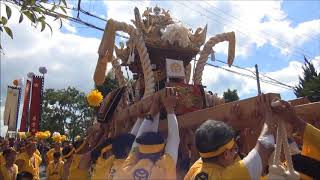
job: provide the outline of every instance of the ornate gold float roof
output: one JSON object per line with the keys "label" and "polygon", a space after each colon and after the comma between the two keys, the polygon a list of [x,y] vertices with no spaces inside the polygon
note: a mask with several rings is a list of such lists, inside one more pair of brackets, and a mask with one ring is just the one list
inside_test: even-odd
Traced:
{"label": "ornate gold float roof", "polygon": [[[205,42],[207,30],[207,25],[203,28],[197,28],[193,34],[191,29],[186,28],[183,24],[174,22],[168,10],[161,9],[157,6],[153,8],[148,7],[142,14],[142,17],[137,6],[134,10],[135,19],[131,20],[138,32],[142,34],[143,38],[148,49],[150,48],[155,49],[166,50],[173,51],[177,53],[188,54],[189,52],[190,56],[195,56],[199,52],[200,48]],[[131,46],[132,42],[132,37],[126,42],[126,48],[122,42],[119,47],[115,47],[115,51],[118,58],[120,58],[123,62],[127,61],[130,53],[130,49],[135,48]]]}

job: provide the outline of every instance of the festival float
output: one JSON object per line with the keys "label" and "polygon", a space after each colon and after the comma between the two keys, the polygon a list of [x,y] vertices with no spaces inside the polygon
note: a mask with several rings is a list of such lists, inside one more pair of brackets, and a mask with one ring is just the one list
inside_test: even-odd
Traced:
{"label": "festival float", "polygon": [[[113,93],[121,93],[121,98],[126,98],[127,108],[138,103],[142,103],[148,98],[155,93],[163,93],[167,87],[174,87],[179,93],[179,100],[176,109],[180,131],[197,128],[200,124],[208,119],[213,119],[225,121],[224,116],[229,113],[232,107],[237,103],[241,108],[241,122],[239,126],[234,128],[240,131],[240,140],[242,145],[239,151],[246,153],[250,151],[256,143],[262,126],[252,116],[257,97],[250,98],[228,103],[224,103],[223,99],[208,91],[202,81],[203,71],[209,56],[213,51],[214,46],[219,43],[226,41],[228,42],[228,53],[227,62],[230,67],[233,63],[235,55],[235,49],[236,37],[234,32],[228,32],[220,34],[207,38],[207,26],[201,28],[197,28],[194,32],[190,29],[186,28],[183,24],[174,22],[171,17],[168,11],[156,7],[154,8],[147,8],[141,15],[138,8],[134,8],[134,20],[131,20],[133,25],[111,19],[108,20],[100,46],[98,51],[99,57],[95,71],[94,80],[96,85],[100,85],[104,83],[106,71],[108,63],[112,65],[113,70],[120,87],[125,87],[112,92]],[[291,102],[294,106],[297,113],[308,122],[315,125],[316,119],[320,120],[320,103],[311,103],[305,98],[294,100]],[[128,33],[129,37],[125,43],[121,42],[119,48],[115,43],[115,37],[118,32]],[[133,83],[128,84],[121,69],[123,67],[128,68],[133,75]],[[167,126],[165,115],[161,115],[160,131],[165,131]],[[266,94],[270,99],[275,98],[280,98],[279,94],[271,93]],[[196,62],[193,70],[191,63],[193,59]],[[100,123],[104,121],[106,117],[102,115]],[[111,99],[106,97],[108,103]]]}

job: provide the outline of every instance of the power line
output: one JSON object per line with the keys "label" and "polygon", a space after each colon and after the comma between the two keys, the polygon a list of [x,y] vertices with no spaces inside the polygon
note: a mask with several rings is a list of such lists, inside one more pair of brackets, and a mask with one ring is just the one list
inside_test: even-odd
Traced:
{"label": "power line", "polygon": [[[107,21],[107,19],[102,18],[89,12],[84,10],[81,7],[80,10],[78,10],[75,8],[67,8],[75,11],[80,11],[82,13],[91,17],[93,17],[103,21]],[[127,39],[129,39],[129,37],[116,33],[117,36],[120,37]],[[247,36],[249,35],[243,32],[238,29],[237,29],[239,32]],[[175,18],[177,20],[180,22],[181,22],[181,21]],[[206,8],[200,7],[204,9]],[[287,46],[285,47],[289,47],[291,46]],[[190,26],[192,25],[187,24]],[[283,45],[280,46],[284,47]],[[184,3],[183,5],[185,6]],[[210,19],[212,20],[211,17]],[[202,13],[201,15],[203,15]],[[218,22],[220,22],[219,20]],[[223,22],[222,24],[224,24]]]}
{"label": "power line", "polygon": [[[263,74],[262,74],[263,76],[268,78],[276,82],[269,81],[262,79],[261,80],[262,82],[274,85],[280,87],[288,89],[292,89],[292,87],[281,82],[273,79]],[[211,66],[223,69],[230,72],[235,73],[242,76],[250,78],[256,79],[256,77],[234,71],[228,69],[222,68],[224,67],[217,66],[210,64],[206,63]],[[86,10],[80,10],[80,12],[84,13],[89,16],[91,16],[105,21],[107,21],[102,18],[85,11]],[[251,72],[251,73],[255,74],[256,73],[248,69],[240,67],[241,66],[233,65],[234,67]],[[215,61],[221,62],[226,64],[228,64],[220,60],[215,59],[217,60]],[[124,36],[120,35],[118,36],[122,37]],[[127,38],[126,36],[125,38]],[[283,87],[284,86],[286,87]]]}
{"label": "power line", "polygon": [[[300,36],[306,36],[310,39],[312,39],[316,41],[318,41],[318,39],[313,38],[315,37],[310,36],[307,34],[303,33],[302,35],[297,35]],[[233,5],[238,7],[241,8],[243,8],[241,7],[245,5],[243,5],[237,4],[233,4]],[[290,19],[296,19],[291,16],[287,14],[286,13],[286,17],[288,17]],[[273,10],[277,10],[277,8],[272,8]],[[242,1],[239,1],[236,3],[240,2]]]}
{"label": "power line", "polygon": [[[236,65],[231,65],[233,66],[243,70],[246,70],[252,73],[253,73],[253,75],[249,75],[244,73],[239,72],[229,69],[216,65],[210,64],[211,63],[206,63],[206,65],[207,65],[224,70],[228,72],[230,72],[239,75],[243,77],[245,77],[256,80],[256,77],[255,72],[254,72],[250,70]],[[260,79],[260,81],[265,83],[273,85],[279,87],[291,90],[293,90],[293,87],[285,84],[277,80],[271,78],[263,74],[263,76],[264,76],[269,78],[273,80],[270,80]],[[222,62],[224,64],[229,64],[222,61],[218,60],[217,59],[214,61]],[[198,61],[199,60],[193,59],[194,61]]]}
{"label": "power line", "polygon": [[262,76],[267,78],[278,83],[279,84],[284,85],[282,86],[286,86],[292,89],[294,89],[294,87],[283,83],[275,79],[265,75],[265,74],[260,73],[261,76],[262,74]]}
{"label": "power line", "polygon": [[[104,29],[92,24],[80,19],[79,17],[75,18],[70,16],[59,14],[61,13],[53,12],[55,13],[61,17],[65,17],[64,18],[76,23],[84,25],[97,30],[103,31],[106,29]],[[88,16],[93,17],[100,20],[107,22],[109,20],[100,17],[82,9],[83,8],[78,9],[73,7],[63,7],[65,8],[74,11],[78,11]],[[122,35],[118,33],[116,33],[116,36],[127,39],[129,39],[129,37]],[[54,4],[48,3],[45,4],[53,5]],[[48,10],[50,9],[47,9],[43,7],[44,9]],[[84,28],[86,27],[82,27],[80,28]],[[55,15],[52,16],[56,17]]]}
{"label": "power line", "polygon": [[[107,19],[102,18],[89,12],[84,10],[81,7],[79,10],[75,8],[67,8],[75,11],[79,11],[91,17],[93,17],[99,19],[103,21],[107,21]],[[220,21],[216,20],[215,20],[211,18],[206,15],[202,14],[202,13],[197,11],[200,15],[205,16],[210,19],[222,24],[226,25],[228,25]],[[204,8],[200,5],[202,9],[203,9],[219,17],[224,19],[224,18],[216,14],[211,12]],[[126,39],[130,39],[126,36],[124,36],[120,34],[115,34],[119,37],[125,38]],[[237,29],[239,32],[247,36],[249,36],[249,35],[238,29]],[[182,5],[189,8],[194,11],[196,11],[195,10],[186,5],[182,3]],[[291,47],[290,45],[284,46],[286,45],[279,45],[285,48],[290,47]],[[302,48],[302,53],[310,57],[310,56],[305,53],[303,49]],[[237,18],[231,15],[229,15],[235,18]],[[103,28],[99,28],[100,31]],[[181,21],[177,19],[180,23]],[[282,40],[278,39],[279,40],[283,42]],[[224,11],[220,10],[217,8],[220,11]],[[289,43],[284,42],[287,44]],[[224,12],[225,14],[228,14],[226,13]],[[190,25],[189,25],[189,26],[193,27]],[[207,1],[206,3],[208,4]],[[240,19],[239,21],[241,22]],[[50,4],[49,2],[48,4]],[[227,21],[229,21],[228,19]],[[75,22],[74,20],[73,22]],[[97,29],[96,27],[95,29]],[[299,55],[301,55],[300,53]]]}
{"label": "power line", "polygon": [[[225,70],[225,71],[233,73],[243,77],[249,78],[255,80],[257,79],[255,78],[257,77],[246,74],[242,73],[232,70],[224,68],[220,66],[215,65],[208,63],[205,64],[219,69]],[[285,86],[282,86],[276,83],[269,81],[261,79],[260,80],[261,82],[272,85],[282,88],[290,90],[294,90],[291,88],[289,88]]]}
{"label": "power line", "polygon": [[[266,78],[268,78],[270,80],[275,82],[276,83],[280,84],[289,88],[292,88],[293,90],[294,87],[281,82],[266,75],[260,72],[259,74]],[[247,71],[254,74],[255,75],[257,74],[253,71],[249,69],[241,67],[236,65],[232,65],[232,66],[237,68],[240,69]],[[215,59],[215,61],[228,65],[229,64],[225,62],[220,60]]]}
{"label": "power line", "polygon": [[[308,53],[311,53],[301,48],[291,46],[289,43],[281,39],[277,36],[273,34],[265,32],[260,32],[260,34],[264,35],[262,34],[268,35],[263,37],[268,38],[270,37],[268,36],[271,36],[278,40],[280,42],[286,45],[281,45],[283,48],[284,46],[294,48],[301,51],[304,54],[306,54],[305,51]],[[203,9],[204,9],[210,13],[219,17],[226,20],[227,21],[234,23],[234,22],[231,21],[221,16],[220,16],[213,12],[205,8],[200,4],[197,4]],[[231,15],[229,16],[231,16],[237,20],[242,24],[244,22],[238,19],[238,18]],[[223,12],[222,10],[219,11]],[[216,8],[216,9],[220,10],[217,8]],[[244,24],[247,25],[249,24]],[[310,57],[309,54],[308,56]]]}
{"label": "power line", "polygon": [[[231,66],[236,67],[236,68],[244,70],[254,74],[255,76],[255,72],[249,69],[245,68],[232,64]],[[216,59],[215,60],[215,61],[228,65],[229,65],[229,64],[223,61]]]}
{"label": "power line", "polygon": [[[216,19],[214,19],[204,14],[200,11],[196,10],[196,9],[186,5],[186,4],[183,3],[178,1],[174,1],[176,2],[183,6],[188,8],[191,9],[191,10],[196,12],[203,16],[205,16],[211,20],[212,21],[214,21],[224,25],[228,26],[231,24],[227,24],[223,22]],[[250,37],[248,36],[250,35],[245,32],[239,29],[234,27],[234,29],[235,29],[240,33],[244,35]],[[282,47],[287,48],[291,46],[286,46],[282,44],[278,44]],[[301,55],[301,54],[296,52],[297,51],[293,51],[295,54],[300,55]],[[213,15],[220,17],[224,19],[224,18],[216,14]],[[207,11],[208,10],[202,7],[201,8]],[[306,53],[303,52],[302,50],[302,54],[304,54]],[[312,57],[308,55],[306,55],[309,57]]]}
{"label": "power line", "polygon": [[[236,20],[242,24],[248,25],[250,25],[237,17],[217,7],[212,4],[207,3],[209,2],[204,1],[204,3],[205,3],[209,6],[214,8],[219,11]],[[304,36],[309,39],[315,40],[317,40],[312,37],[306,34],[302,34],[304,35],[297,35],[298,37],[302,37]],[[275,10],[277,8],[271,8]],[[287,15],[287,17],[291,17],[289,16]],[[279,38],[278,35],[277,37]],[[292,17],[291,19],[293,19]]]}
{"label": "power line", "polygon": [[[91,24],[84,21],[79,18],[76,18],[64,15],[65,18],[73,22],[85,25],[89,27],[90,28],[94,28],[98,30],[104,31],[104,29],[103,29]],[[271,78],[263,74],[261,74],[265,77],[266,77],[273,81],[270,81],[261,79],[262,82],[266,83],[280,87],[288,89],[290,88],[292,91],[292,86],[287,85],[281,82]],[[237,74],[241,76],[246,77],[253,79],[256,79],[256,77],[228,69],[222,67],[207,63],[207,65],[208,65],[225,70],[226,71]],[[79,11],[79,13],[80,12],[89,16],[105,21],[107,21],[106,19],[99,17],[95,15],[80,8]],[[248,71],[254,74],[256,73],[250,70],[236,65],[231,65],[233,66],[240,69]],[[119,34],[115,34],[120,37],[127,38],[128,40],[128,37]],[[228,64],[224,62],[216,59],[216,61],[226,64]],[[68,9],[76,11],[78,11],[74,8],[68,8]],[[86,27],[82,27],[80,28],[84,28]],[[276,82],[271,82],[274,81]],[[57,14],[59,14],[58,12]]]}

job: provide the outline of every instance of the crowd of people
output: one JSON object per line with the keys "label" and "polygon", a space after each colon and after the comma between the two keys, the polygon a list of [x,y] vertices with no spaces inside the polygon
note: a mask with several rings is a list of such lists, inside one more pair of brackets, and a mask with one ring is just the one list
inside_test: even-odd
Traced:
{"label": "crowd of people", "polygon": [[[134,107],[129,110],[119,108],[114,112],[111,123],[97,123],[89,128],[85,137],[72,143],[56,141],[52,145],[52,149],[46,148],[47,146],[32,137],[23,140],[7,139],[1,139],[1,160],[0,179],[10,180],[19,179],[40,179],[40,164],[46,164],[46,180],[77,180],[132,179],[136,180],[159,179],[182,179],[189,180],[194,179],[198,180],[211,179],[259,179],[267,175],[268,171],[269,160],[274,150],[277,125],[278,121],[286,122],[289,135],[294,132],[303,137],[303,145],[298,147],[293,138],[289,137],[291,146],[296,148],[292,156],[295,169],[307,176],[300,176],[306,178],[320,178],[319,173],[315,169],[319,170],[320,150],[320,130],[307,123],[297,116],[290,104],[286,101],[278,100],[278,106],[271,106],[271,101],[263,95],[258,97],[257,107],[263,128],[254,148],[248,154],[239,154],[239,148],[242,144],[237,144],[237,134],[233,128],[240,121],[233,113],[226,113],[226,121],[207,120],[194,130],[180,132],[175,111],[177,101],[176,94],[173,89],[167,89],[167,93],[162,96],[156,94],[151,98],[149,103],[133,105]],[[159,131],[159,125],[161,106],[166,110],[167,127],[166,131]],[[111,125],[116,122],[116,126]],[[299,155],[297,159],[293,157]]]}

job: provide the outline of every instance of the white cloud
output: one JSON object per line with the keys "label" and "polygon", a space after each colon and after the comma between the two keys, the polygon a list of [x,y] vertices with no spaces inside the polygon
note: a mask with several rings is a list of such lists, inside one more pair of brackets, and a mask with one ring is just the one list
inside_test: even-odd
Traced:
{"label": "white cloud", "polygon": [[[257,93],[257,87],[256,80],[245,77],[240,76],[236,74],[233,74],[224,70],[214,68],[210,66],[206,66],[204,70],[202,83],[206,85],[208,90],[211,90],[217,93],[221,96],[228,88],[233,89],[237,89],[240,97],[246,97],[251,96]],[[294,60],[290,61],[288,66],[278,70],[269,72],[263,72],[263,74],[267,76],[277,80],[285,84],[292,86],[296,86],[299,82],[299,76],[303,76],[303,68],[302,70],[303,63]],[[287,93],[293,91],[283,88],[262,82],[261,81],[261,86],[262,92],[267,93],[281,93],[279,94]],[[317,72],[320,72],[320,56],[317,56],[311,60]],[[246,74],[253,75],[252,73],[232,67],[230,68],[224,66],[224,68],[237,71]],[[252,70],[256,69],[253,67],[249,67],[246,69]],[[260,75],[261,79],[268,79]]]}
{"label": "white cloud", "polygon": [[27,78],[27,72],[33,72],[39,75],[38,68],[41,66],[47,66],[48,72],[45,76],[45,88],[58,88],[56,89],[66,88],[69,86],[75,87],[82,91],[87,92],[94,87],[93,75],[98,56],[97,52],[100,40],[95,38],[88,38],[73,34],[64,34],[59,30],[60,22],[50,22],[53,29],[53,33],[47,28],[42,32],[40,32],[39,28],[36,29],[31,26],[29,21],[26,18],[21,24],[17,24],[19,15],[16,11],[13,10],[12,18],[9,22],[9,26],[12,30],[14,35],[14,40],[10,39],[5,33],[1,33],[1,42],[5,52],[1,56],[1,112],[0,120],[2,120],[3,109],[6,97],[7,85],[11,85],[13,80],[20,77]]}
{"label": "white cloud", "polygon": [[[83,91],[88,92],[93,86],[93,75],[97,59],[97,52],[100,41],[99,39],[82,37],[75,34],[65,34],[58,30],[60,24],[56,22],[51,23],[54,31],[52,35],[47,27],[43,33],[38,29],[32,28],[27,20],[20,24],[14,23],[18,21],[18,16],[14,10],[10,25],[14,34],[14,40],[9,39],[7,35],[3,33],[1,35],[2,45],[5,50],[5,54],[1,58],[1,90],[2,106],[5,100],[6,85],[11,84],[12,80],[21,77],[26,77],[26,74],[31,71],[37,73],[40,66],[46,66],[48,69],[45,82],[45,88],[65,88],[68,86],[73,86]],[[286,17],[285,13],[281,10],[281,2],[263,2],[264,6],[260,5],[255,2],[251,2],[247,6],[241,3],[234,6],[235,2],[231,1],[222,2],[216,1],[207,2],[223,10],[251,25],[245,27],[249,36],[245,36],[237,32],[237,47],[236,52],[238,56],[247,56],[255,46],[260,47],[267,43],[283,50],[278,44],[276,40],[261,38],[256,32],[264,31],[276,33],[287,41],[294,42],[293,44],[300,47],[308,39],[298,39],[305,34],[314,37],[320,33],[315,28],[319,20],[315,20],[302,23],[293,28],[290,22]],[[134,18],[133,7],[139,7],[141,15],[146,6],[154,6],[157,4],[161,7],[170,10],[175,20],[180,20],[194,28],[203,26],[208,22],[208,36],[233,30],[231,27],[225,26],[217,22],[213,22],[205,16],[216,19],[214,15],[198,7],[196,9],[204,14],[200,16],[198,13],[183,6],[182,3],[195,8],[195,4],[206,6],[205,2],[196,1],[192,2],[174,1],[160,1],[156,2],[148,1],[139,2],[109,1],[105,1],[107,9],[107,18],[112,18],[119,21],[124,21],[130,23],[130,19]],[[249,80],[212,67],[205,67],[203,82],[212,90],[220,94],[228,88],[234,89],[238,89],[239,95],[243,97],[256,92],[256,84],[255,80]],[[267,72],[267,75],[290,85],[298,84],[298,71],[301,75],[301,63],[294,61],[289,63],[288,67],[272,72]],[[278,88],[261,83],[263,92],[276,92],[283,93],[288,90]],[[225,44],[215,47],[216,52],[226,52]],[[319,70],[320,68],[320,55],[312,61]],[[77,30],[65,25],[66,29],[73,33]],[[3,112],[3,105],[0,111]],[[261,20],[266,18],[266,22]],[[215,11],[213,8],[208,10]],[[227,24],[233,24],[226,21]]]}
{"label": "white cloud", "polygon": [[[143,3],[123,1],[120,3],[112,1],[106,1],[105,3],[107,10],[107,17],[120,21],[131,23],[130,20],[134,18],[133,8],[137,6],[142,14],[146,6],[153,6],[157,5],[162,8],[170,10],[172,16],[174,20],[179,20],[194,29],[202,26],[208,23],[208,37],[224,32],[235,31],[237,44],[236,51],[236,56],[247,56],[254,50],[267,44],[279,49],[281,53],[292,53],[303,46],[304,43],[311,39],[307,37],[316,37],[320,35],[319,26],[320,20],[318,19],[303,22],[294,27],[281,6],[282,1],[266,1],[262,2],[246,1],[211,1],[205,2],[201,1],[144,1]],[[228,88],[238,89],[240,96],[246,96],[255,94],[256,90],[256,80],[240,77],[212,67],[206,66],[204,72],[203,81],[209,88],[221,94]],[[284,83],[295,86],[298,82],[298,76],[302,74],[301,63],[297,61],[291,61],[288,66],[273,72],[266,72],[267,75]],[[261,87],[264,92],[270,92],[285,93],[289,90],[263,83],[261,83]],[[221,43],[214,48],[216,52],[220,52],[227,53],[227,43]],[[319,62],[312,61],[319,67]],[[254,70],[254,66],[248,69]]]}
{"label": "white cloud", "polygon": [[[133,9],[136,5],[139,9],[141,14],[145,9],[145,7],[158,5],[162,8],[170,10],[172,16],[174,20],[179,20],[194,29],[198,27],[202,27],[208,22],[208,37],[224,32],[235,31],[237,40],[236,53],[237,56],[247,56],[256,48],[269,44],[279,49],[281,53],[288,54],[299,52],[301,54],[301,48],[304,43],[311,40],[309,37],[313,38],[319,36],[320,19],[316,19],[300,23],[294,27],[281,7],[282,1],[266,1],[262,2],[254,1],[209,1],[205,2],[195,1],[145,1],[141,2],[135,1],[130,2],[126,1],[105,1],[107,12],[107,17],[113,19],[130,23],[130,19],[134,19]],[[215,50],[219,52],[227,53],[227,43],[216,45]]]}

